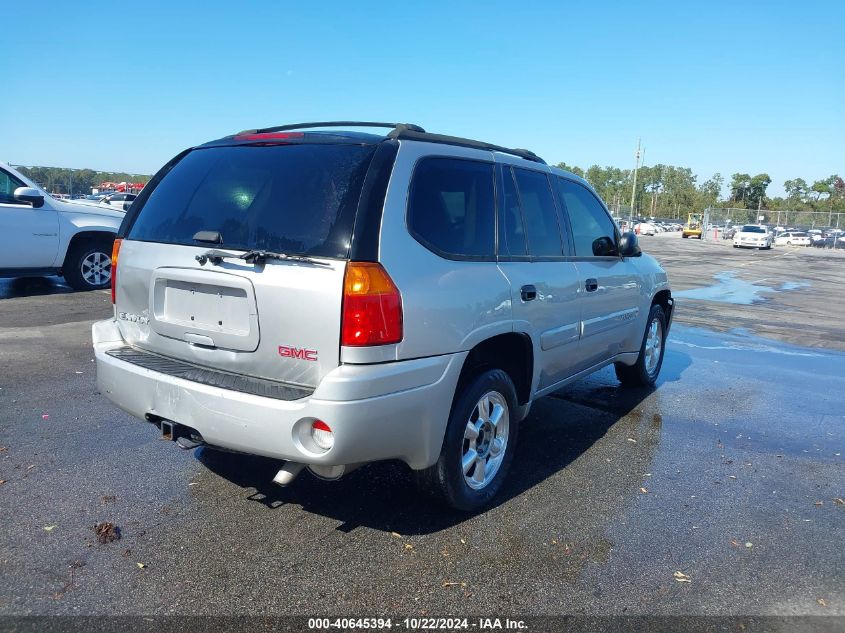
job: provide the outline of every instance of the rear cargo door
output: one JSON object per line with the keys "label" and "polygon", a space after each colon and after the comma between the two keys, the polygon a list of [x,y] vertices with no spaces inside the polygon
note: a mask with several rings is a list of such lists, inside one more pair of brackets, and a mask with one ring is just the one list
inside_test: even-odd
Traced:
{"label": "rear cargo door", "polygon": [[[122,245],[118,260],[115,310],[119,326],[128,344],[217,370],[311,387],[338,365],[342,288],[350,237],[364,177],[373,152],[372,144],[240,145],[197,149],[187,155],[169,171],[141,208]],[[288,254],[295,259],[258,258],[247,262],[238,256],[257,250]]]}

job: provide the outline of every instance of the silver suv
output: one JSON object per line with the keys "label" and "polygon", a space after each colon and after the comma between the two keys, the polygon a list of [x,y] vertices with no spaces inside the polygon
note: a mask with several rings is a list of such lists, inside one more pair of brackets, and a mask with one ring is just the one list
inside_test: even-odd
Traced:
{"label": "silver suv", "polygon": [[[655,260],[641,253],[634,234],[620,235],[605,206],[586,182],[571,173],[552,168],[531,152],[430,133],[415,125],[348,122],[294,125],[246,131],[180,153],[157,174],[131,207],[116,239],[113,261],[114,318],[93,325],[99,387],[119,408],[155,424],[185,449],[204,445],[285,460],[274,481],[289,484],[305,466],[319,478],[334,479],[363,463],[397,458],[412,468],[422,489],[460,510],[476,510],[498,492],[513,459],[519,427],[534,400],[611,363],[624,384],[652,385],[660,371],[673,305],[666,274]],[[347,130],[368,126],[390,128],[386,136]]]}

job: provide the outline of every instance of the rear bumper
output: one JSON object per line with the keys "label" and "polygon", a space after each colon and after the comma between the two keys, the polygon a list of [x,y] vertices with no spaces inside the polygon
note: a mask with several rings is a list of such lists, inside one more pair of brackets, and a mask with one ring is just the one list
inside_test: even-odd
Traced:
{"label": "rear bumper", "polygon": [[[417,470],[435,463],[439,454],[454,393],[466,353],[372,365],[341,365],[324,377],[312,395],[288,402],[194,382],[162,373],[110,356],[106,352],[126,345],[113,319],[95,323],[92,330],[99,390],[126,413],[142,419],[149,415],[174,421],[200,431],[206,443],[229,449],[307,464],[342,465],[389,459],[401,459]],[[313,419],[324,420],[334,431],[334,447],[323,453],[308,448],[307,436]]]}

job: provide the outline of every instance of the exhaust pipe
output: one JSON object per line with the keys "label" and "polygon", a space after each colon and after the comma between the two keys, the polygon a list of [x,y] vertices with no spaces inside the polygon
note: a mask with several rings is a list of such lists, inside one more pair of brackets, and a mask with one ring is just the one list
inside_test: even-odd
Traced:
{"label": "exhaust pipe", "polygon": [[272,482],[282,486],[287,486],[292,483],[294,479],[298,476],[305,466],[305,464],[288,461],[282,467],[273,478]]}
{"label": "exhaust pipe", "polygon": [[[348,465],[330,466],[315,464],[307,465],[307,469],[316,477],[321,480],[332,481],[338,480],[341,476],[350,472],[363,465],[362,463]],[[286,486],[292,483],[294,480],[306,466],[305,464],[288,461],[282,467],[273,478],[272,482],[282,486]]]}

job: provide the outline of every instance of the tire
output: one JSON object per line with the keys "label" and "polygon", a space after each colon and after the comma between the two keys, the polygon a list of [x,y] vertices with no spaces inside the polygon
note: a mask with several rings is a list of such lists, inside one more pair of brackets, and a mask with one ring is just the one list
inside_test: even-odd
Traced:
{"label": "tire", "polygon": [[[659,374],[665,354],[666,324],[666,317],[661,305],[656,304],[651,307],[638,358],[634,365],[627,365],[620,363],[615,363],[616,376],[623,385],[643,387],[653,386]],[[653,354],[655,343],[659,343],[656,361]],[[656,327],[656,332],[651,328]]]}
{"label": "tire", "polygon": [[[440,455],[436,463],[430,467],[415,473],[417,486],[421,492],[455,509],[466,512],[476,511],[490,502],[500,489],[512,462],[519,428],[517,420],[518,403],[514,385],[508,374],[501,370],[495,369],[486,371],[460,386],[453,403]],[[481,422],[480,412],[487,408],[487,420]],[[476,438],[471,438],[470,426],[475,430]],[[498,412],[497,423],[494,427],[492,421]],[[474,460],[466,459],[473,454],[478,457]],[[479,473],[486,479],[478,481]],[[468,479],[478,483],[471,486]],[[479,463],[485,464],[479,471]],[[462,466],[466,460],[468,467]],[[491,476],[490,468],[495,468]]]}
{"label": "tire", "polygon": [[65,260],[62,270],[65,281],[76,290],[81,291],[101,289],[109,287],[111,282],[111,254],[113,241],[105,239],[80,241],[72,246]]}

